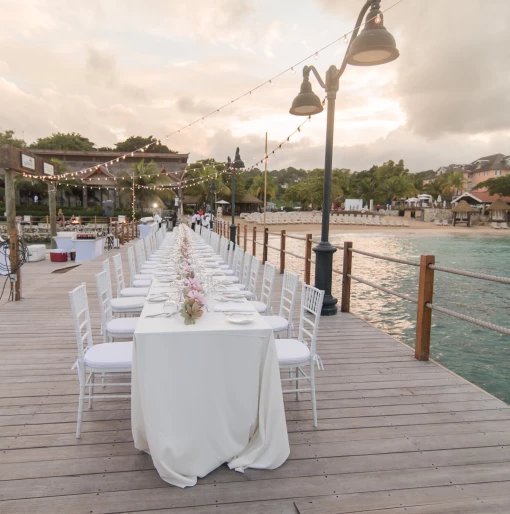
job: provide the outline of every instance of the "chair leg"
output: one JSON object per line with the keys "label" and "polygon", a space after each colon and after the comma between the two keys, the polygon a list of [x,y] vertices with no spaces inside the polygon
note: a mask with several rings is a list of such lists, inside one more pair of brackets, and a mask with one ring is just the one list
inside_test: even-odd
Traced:
{"label": "chair leg", "polygon": [[85,370],[80,369],[78,370],[80,383],[79,396],[78,414],[77,423],[76,438],[81,438],[81,427],[83,415],[84,402],[85,390],[85,383],[86,379]]}
{"label": "chair leg", "polygon": [[[93,403],[93,394],[94,388],[92,387],[88,387],[90,399],[89,397],[88,410],[92,409]],[[95,374],[91,372],[91,376],[90,383],[93,387],[95,379]]]}
{"label": "chair leg", "polygon": [[315,380],[315,376],[314,361],[310,361],[310,377],[311,395],[313,415],[313,426],[316,427],[318,426],[317,415],[316,403]]}
{"label": "chair leg", "polygon": [[[296,390],[299,389],[299,379],[298,381],[299,375],[299,371],[300,373],[299,367],[296,367],[296,377],[295,375],[296,381]],[[299,392],[296,392],[296,401],[299,401]]]}

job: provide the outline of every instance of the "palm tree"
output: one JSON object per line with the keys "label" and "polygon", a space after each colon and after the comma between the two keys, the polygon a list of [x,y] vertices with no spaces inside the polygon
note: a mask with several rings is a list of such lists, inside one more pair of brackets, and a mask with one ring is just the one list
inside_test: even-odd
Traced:
{"label": "palm tree", "polygon": [[167,201],[174,199],[176,195],[172,189],[159,190],[155,188],[171,185],[171,180],[165,175],[160,173],[155,163],[152,161],[147,164],[144,163],[144,158],[141,161],[132,165],[132,174],[126,173],[119,177],[118,184],[120,188],[120,198],[127,203],[131,202],[133,192],[132,187],[134,174],[135,191],[134,191],[138,209],[142,209],[152,210],[152,204]]}
{"label": "palm tree", "polygon": [[445,174],[445,185],[443,191],[444,194],[450,197],[452,197],[457,194],[463,189],[465,180],[464,175],[460,172],[453,172]]}
{"label": "palm tree", "polygon": [[[264,175],[260,174],[254,177],[251,187],[249,188],[249,192],[258,198],[258,199],[263,200],[264,194]],[[267,175],[267,185],[266,187],[267,197],[271,198],[275,198],[278,191],[278,186],[270,175]]]}
{"label": "palm tree", "polygon": [[436,200],[439,196],[443,194],[445,187],[445,181],[443,177],[444,176],[440,176],[431,180],[431,181],[424,186],[425,193],[429,194]]}
{"label": "palm tree", "polygon": [[391,201],[415,194],[417,191],[414,184],[413,178],[409,175],[405,173],[401,173],[400,175],[394,176],[389,178],[381,185],[380,190],[385,196],[389,200]]}

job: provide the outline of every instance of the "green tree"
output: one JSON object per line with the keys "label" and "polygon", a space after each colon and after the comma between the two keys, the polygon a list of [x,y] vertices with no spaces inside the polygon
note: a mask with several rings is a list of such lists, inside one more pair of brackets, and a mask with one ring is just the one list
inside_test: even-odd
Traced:
{"label": "green tree", "polygon": [[464,175],[460,172],[448,172],[443,175],[445,183],[444,187],[443,192],[447,197],[452,197],[456,194],[463,189],[465,180]]}
{"label": "green tree", "polygon": [[413,195],[417,193],[412,176],[402,172],[400,175],[393,176],[389,178],[381,185],[379,189],[386,199],[391,202],[398,199]]}
{"label": "green tree", "polygon": [[32,148],[37,149],[58,150],[92,151],[95,150],[95,144],[85,137],[77,133],[63,133],[57,132],[48,137],[38,138],[36,142],[29,146]]}
{"label": "green tree", "polygon": [[25,141],[22,139],[15,138],[15,131],[11,130],[5,130],[5,132],[0,132],[0,144],[7,144],[20,148],[24,148],[27,146]]}
{"label": "green tree", "polygon": [[167,186],[171,184],[170,180],[167,176],[160,173],[156,165],[153,161],[146,164],[142,158],[138,163],[132,163],[132,174],[124,173],[118,180],[118,186],[125,189],[120,191],[120,198],[126,203],[131,203],[132,193],[133,174],[134,172],[135,191],[136,205],[139,210],[151,210],[153,203],[169,201],[175,198],[175,194],[172,189],[158,190],[157,187]]}
{"label": "green tree", "polygon": [[440,195],[444,194],[445,186],[445,180],[443,176],[438,177],[433,179],[425,185],[423,189],[426,193],[431,195],[436,200]]}
{"label": "green tree", "polygon": [[[258,199],[263,200],[264,196],[264,175],[259,173],[257,176],[255,176],[248,190],[248,192],[252,194],[258,198]],[[266,189],[267,197],[274,199],[278,191],[278,186],[271,175],[267,174],[267,180]]]}
{"label": "green tree", "polygon": [[487,189],[490,195],[498,194],[498,195],[506,197],[510,196],[510,174],[507,175],[486,180],[476,185],[472,190]]}
{"label": "green tree", "polygon": [[145,137],[139,136],[131,136],[124,141],[119,143],[115,143],[115,150],[121,152],[133,152],[151,143],[153,143],[148,150],[152,153],[177,153],[177,151],[171,150],[165,145],[162,145],[161,142],[152,136]]}

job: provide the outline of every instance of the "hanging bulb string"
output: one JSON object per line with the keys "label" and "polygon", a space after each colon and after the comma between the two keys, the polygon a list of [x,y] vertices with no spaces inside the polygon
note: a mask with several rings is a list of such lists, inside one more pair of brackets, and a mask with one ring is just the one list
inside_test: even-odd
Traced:
{"label": "hanging bulb string", "polygon": [[[352,35],[353,32],[362,28],[367,23],[377,18],[381,19],[379,14],[356,27],[351,31],[344,34],[299,61],[286,69],[261,83],[223,105],[202,116],[163,137],[166,141],[172,136],[180,133],[198,123],[204,123],[205,119],[213,115],[218,113],[223,109],[247,96],[251,96],[253,92],[267,85],[273,86],[275,80],[289,72],[295,73],[294,68],[313,58],[317,58],[320,53],[343,40],[347,43],[347,36]],[[63,174],[60,176],[78,176],[79,174],[89,172],[102,166],[107,167],[126,159],[126,157],[133,157],[135,153],[144,152],[154,144],[160,144],[160,140],[155,140],[133,151],[124,154],[115,158],[93,166],[76,171]],[[399,0],[381,12],[384,13],[395,7],[405,0]],[[50,181],[55,180],[52,176],[40,178],[44,181]]]}

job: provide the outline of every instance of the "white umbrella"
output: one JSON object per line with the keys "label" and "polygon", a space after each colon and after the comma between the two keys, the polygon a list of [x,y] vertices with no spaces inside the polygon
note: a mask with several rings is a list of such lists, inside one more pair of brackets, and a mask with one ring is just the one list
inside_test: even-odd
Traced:
{"label": "white umbrella", "polygon": [[441,203],[442,202],[442,198],[441,195],[438,195],[437,200],[438,203]]}
{"label": "white umbrella", "polygon": [[419,201],[419,199],[415,198],[411,198],[405,201],[409,203],[414,203]]}
{"label": "white umbrella", "polygon": [[225,205],[230,203],[224,200],[222,200],[214,202],[217,204],[220,204]]}

